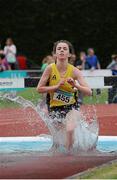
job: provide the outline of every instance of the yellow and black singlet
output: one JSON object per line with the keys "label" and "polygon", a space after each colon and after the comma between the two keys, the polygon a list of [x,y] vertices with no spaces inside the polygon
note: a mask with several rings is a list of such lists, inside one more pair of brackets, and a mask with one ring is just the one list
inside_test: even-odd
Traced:
{"label": "yellow and black singlet", "polygon": [[[62,84],[59,89],[54,92],[51,92],[50,95],[50,107],[60,106],[74,104],[76,101],[74,95],[74,91],[72,86],[67,82],[65,82],[63,86]],[[49,80],[49,86],[53,86],[58,84],[61,78],[62,80],[62,78],[67,79],[69,77],[73,77],[73,72],[74,66],[70,64],[68,64],[66,73],[65,74],[63,77],[61,77],[59,72],[57,68],[55,63],[51,64],[51,66],[52,69],[51,74]]]}

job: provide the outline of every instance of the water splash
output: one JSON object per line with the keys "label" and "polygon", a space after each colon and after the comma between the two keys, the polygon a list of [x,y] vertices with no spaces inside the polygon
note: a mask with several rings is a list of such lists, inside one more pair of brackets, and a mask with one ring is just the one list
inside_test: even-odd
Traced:
{"label": "water splash", "polygon": [[[88,151],[96,148],[96,144],[98,139],[98,129],[99,129],[97,121],[96,111],[94,106],[93,105],[89,106],[83,106],[80,111],[74,110],[69,112],[66,117],[65,119],[58,119],[57,116],[53,119],[49,116],[45,99],[39,101],[37,105],[35,105],[30,101],[20,96],[15,95],[14,97],[12,93],[2,93],[0,96],[1,101],[2,100],[8,100],[10,101],[18,104],[26,110],[28,109],[26,108],[30,108],[37,112],[48,128],[52,136],[53,142],[52,150],[55,152],[67,152],[66,145],[66,128],[70,128],[74,128],[74,142],[73,147],[71,151],[74,152],[83,151],[87,152]],[[68,122],[68,126],[66,127],[66,122]],[[33,120],[30,119],[31,124]],[[33,118],[30,115],[29,119],[30,117]]]}

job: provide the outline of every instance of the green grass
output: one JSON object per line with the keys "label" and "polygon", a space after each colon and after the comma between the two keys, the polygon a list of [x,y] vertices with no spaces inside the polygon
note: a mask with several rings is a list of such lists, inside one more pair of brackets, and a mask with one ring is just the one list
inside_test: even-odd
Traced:
{"label": "green grass", "polygon": [[[101,94],[97,95],[96,96],[96,91],[94,91],[93,96],[89,97],[84,97],[83,99],[83,103],[86,104],[102,104],[106,102],[108,98],[108,94],[107,90],[101,90]],[[38,101],[41,96],[36,90],[35,88],[27,88],[27,89],[17,92],[17,96],[21,96],[26,99],[34,103],[35,104],[37,104]],[[12,102],[8,100],[0,100],[0,108],[5,108],[12,107],[14,108],[20,106],[16,103]]]}
{"label": "green grass", "polygon": [[117,179],[117,162],[115,163],[110,164],[112,165],[102,166],[104,167],[99,167],[99,168],[95,170],[95,169],[90,171],[83,175],[77,177],[74,179]]}
{"label": "green grass", "polygon": [[2,102],[4,101],[0,100],[0,109],[3,108],[10,108],[8,107],[15,108],[20,106],[16,103],[15,103],[8,101]]}
{"label": "green grass", "polygon": [[103,89],[102,88],[101,93],[102,94],[96,95],[96,90],[93,91],[93,96],[89,97],[84,97],[84,101],[83,99],[84,104],[103,104],[107,102],[108,100],[108,90],[107,89]]}
{"label": "green grass", "polygon": [[41,96],[36,90],[35,88],[27,88],[29,89],[25,89],[25,90],[20,92],[20,93],[17,94],[20,96],[21,96],[26,99],[34,103],[35,104],[37,104],[38,101]]}
{"label": "green grass", "polygon": [[[17,92],[17,96],[21,96],[27,100],[28,100],[34,103],[35,104],[37,104],[38,101],[41,96],[39,93],[37,93],[35,88],[30,88],[26,89],[22,91]],[[16,103],[14,102],[12,102],[9,100],[3,99],[5,100],[0,100],[0,108],[9,108],[7,107],[15,108],[20,106]]]}

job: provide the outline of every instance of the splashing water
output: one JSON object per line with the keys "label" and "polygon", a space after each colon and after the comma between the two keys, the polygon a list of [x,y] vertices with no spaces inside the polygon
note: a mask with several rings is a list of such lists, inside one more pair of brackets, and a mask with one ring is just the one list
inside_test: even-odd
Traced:
{"label": "splashing water", "polygon": [[[95,107],[91,105],[92,106],[82,107],[80,111],[76,110],[73,110],[68,113],[65,119],[60,119],[56,118],[57,116],[56,117],[52,119],[49,115],[48,113],[47,106],[44,99],[39,101],[36,107],[36,105],[35,105],[30,101],[20,96],[13,96],[12,93],[3,93],[0,95],[0,99],[3,100],[9,100],[12,102],[18,103],[22,107],[26,110],[27,108],[31,108],[36,111],[41,118],[47,126],[52,136],[53,142],[52,151],[54,148],[54,151],[58,152],[60,151],[65,152],[66,150],[65,146],[66,144],[66,129],[74,128],[74,142],[72,150],[73,152],[84,151],[88,151],[96,148],[96,144],[98,139],[98,126],[96,112]],[[67,125],[66,127],[66,122],[68,122]]]}

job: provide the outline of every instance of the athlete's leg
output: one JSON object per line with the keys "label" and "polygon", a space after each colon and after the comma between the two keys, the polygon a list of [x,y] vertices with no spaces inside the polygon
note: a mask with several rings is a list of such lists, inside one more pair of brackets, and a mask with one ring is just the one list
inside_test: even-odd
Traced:
{"label": "athlete's leg", "polygon": [[74,139],[74,131],[76,127],[78,117],[77,119],[77,116],[79,112],[74,109],[72,110],[67,114],[66,119],[66,147],[69,151],[72,147],[73,149]]}

